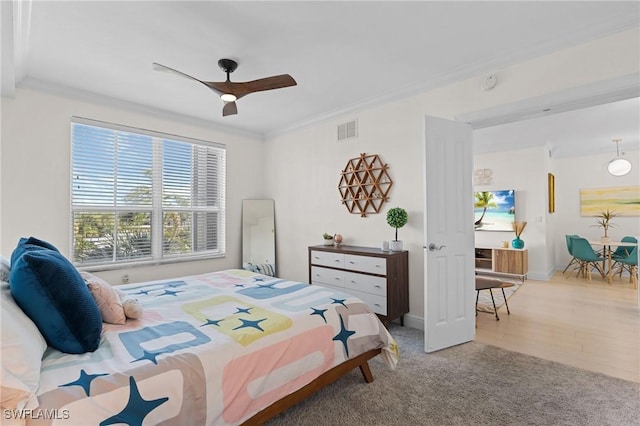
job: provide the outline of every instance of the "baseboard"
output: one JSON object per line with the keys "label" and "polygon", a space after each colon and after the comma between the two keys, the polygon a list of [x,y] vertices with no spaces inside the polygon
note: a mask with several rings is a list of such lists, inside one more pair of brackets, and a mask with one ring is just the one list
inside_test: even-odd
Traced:
{"label": "baseboard", "polygon": [[556,271],[552,269],[552,271],[545,273],[547,274],[541,273],[528,273],[527,275],[527,279],[535,280],[540,281],[549,281],[552,277]]}
{"label": "baseboard", "polygon": [[408,314],[404,314],[404,326],[411,328],[422,330],[424,330],[424,320],[423,318]]}

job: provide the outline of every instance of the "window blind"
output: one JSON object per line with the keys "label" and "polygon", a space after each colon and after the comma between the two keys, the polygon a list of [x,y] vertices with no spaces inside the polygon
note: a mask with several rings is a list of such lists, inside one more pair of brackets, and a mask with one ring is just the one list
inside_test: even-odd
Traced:
{"label": "window blind", "polygon": [[207,255],[214,256],[224,255],[224,245],[226,150],[223,145],[151,131],[75,118],[72,122],[72,185],[73,261],[77,264],[101,264],[129,262],[153,262]]}

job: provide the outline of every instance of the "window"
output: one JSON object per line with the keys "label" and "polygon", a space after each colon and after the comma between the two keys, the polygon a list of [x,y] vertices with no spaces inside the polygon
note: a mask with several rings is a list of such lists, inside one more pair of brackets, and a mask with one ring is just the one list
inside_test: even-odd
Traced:
{"label": "window", "polygon": [[72,151],[72,258],[75,264],[85,266],[130,263],[154,263],[185,258],[222,256],[225,252],[225,179],[226,151],[224,145],[78,118],[74,118],[71,125]]}

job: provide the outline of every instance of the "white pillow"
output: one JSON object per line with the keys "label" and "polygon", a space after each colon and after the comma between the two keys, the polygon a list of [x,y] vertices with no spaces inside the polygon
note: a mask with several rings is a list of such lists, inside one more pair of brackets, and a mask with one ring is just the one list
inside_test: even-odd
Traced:
{"label": "white pillow", "polygon": [[47,346],[45,340],[35,325],[15,302],[12,297],[8,283],[2,282],[0,286],[1,337],[0,358],[1,362],[0,377],[0,409],[30,409],[38,406],[36,394],[39,384],[42,358]]}
{"label": "white pillow", "polygon": [[10,261],[6,258],[0,255],[0,281],[7,282],[9,281],[10,269]]}

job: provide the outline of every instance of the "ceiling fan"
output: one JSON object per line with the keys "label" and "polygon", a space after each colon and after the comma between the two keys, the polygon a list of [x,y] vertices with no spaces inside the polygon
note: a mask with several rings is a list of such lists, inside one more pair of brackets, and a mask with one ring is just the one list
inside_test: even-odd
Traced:
{"label": "ceiling fan", "polygon": [[288,74],[273,76],[251,81],[243,82],[231,82],[229,77],[231,73],[235,71],[238,65],[236,61],[229,59],[220,59],[218,62],[219,67],[227,74],[227,79],[223,82],[209,82],[201,80],[177,70],[158,63],[153,62],[153,70],[162,71],[173,73],[194,80],[203,84],[218,94],[224,103],[223,112],[223,116],[238,114],[237,107],[235,101],[251,93],[294,86],[298,83]]}

